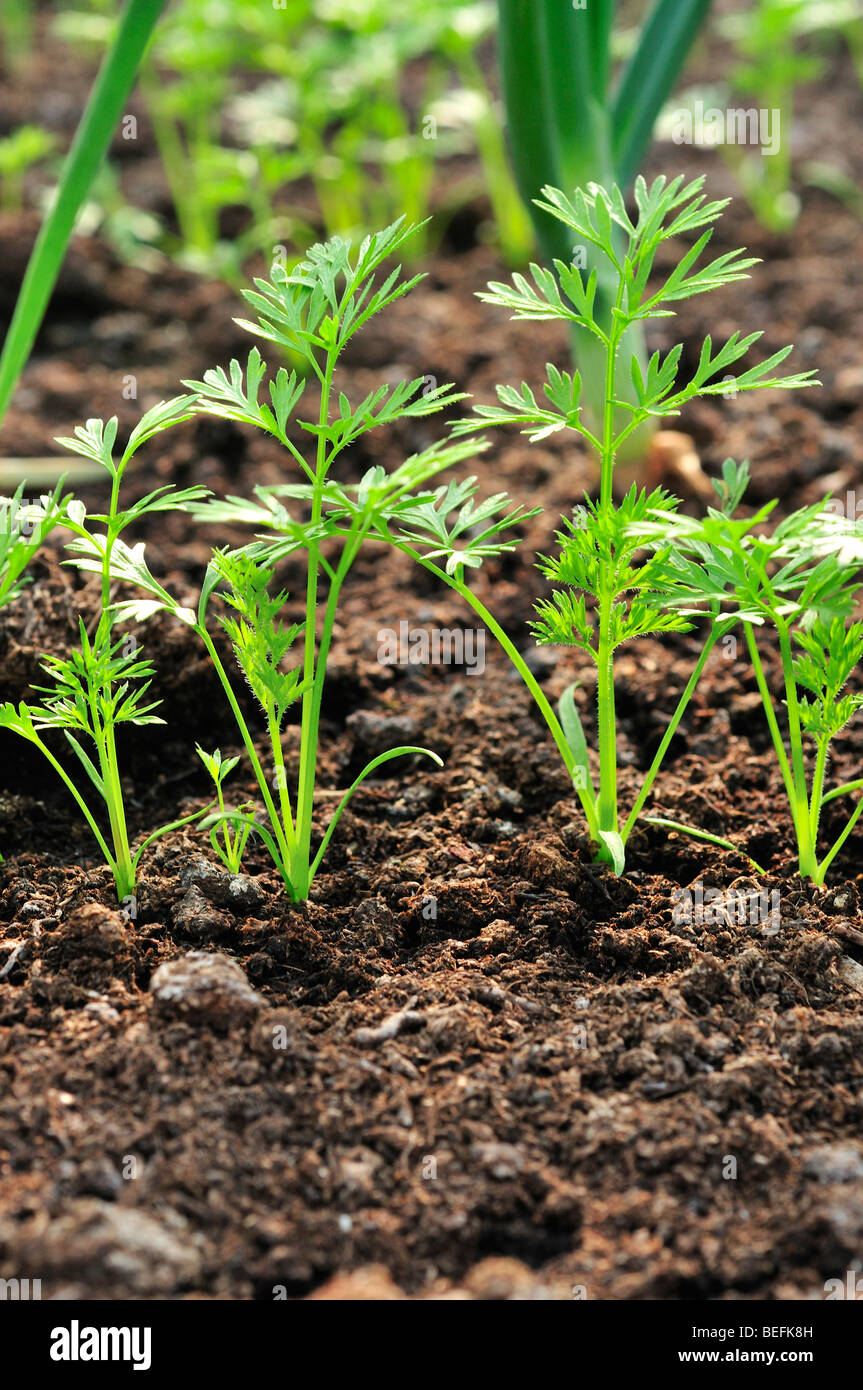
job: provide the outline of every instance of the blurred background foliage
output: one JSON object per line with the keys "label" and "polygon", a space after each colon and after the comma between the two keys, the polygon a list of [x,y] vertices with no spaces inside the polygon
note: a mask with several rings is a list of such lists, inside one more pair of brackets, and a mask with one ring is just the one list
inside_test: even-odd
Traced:
{"label": "blurred background foliage", "polygon": [[[102,170],[81,217],[84,231],[99,227],[124,257],[155,267],[162,256],[240,287],[251,263],[294,260],[320,236],[359,233],[406,213],[410,221],[432,219],[411,253],[420,258],[439,243],[466,208],[481,200],[487,211],[478,231],[511,266],[528,261],[534,237],[508,165],[495,59],[496,0],[169,0],[144,63],[134,104],[148,128],[130,136],[155,141],[170,201],[136,189],[133,163],[115,160]],[[716,81],[679,90],[659,122],[657,134],[668,139],[671,119],[682,103],[758,104],[780,109],[787,124],[839,51],[848,51],[863,81],[863,0],[760,0],[740,6],[718,0],[694,54],[722,53]],[[41,42],[63,45],[77,70],[92,74],[118,20],[116,0],[1,0],[0,23],[4,68],[15,77],[39,62]],[[728,163],[760,222],[777,233],[788,232],[796,219],[801,184],[818,183],[859,211],[863,197],[840,166],[825,159],[795,165],[791,138],[777,156],[726,145],[710,152]],[[32,120],[0,130],[0,212],[43,207],[58,167],[63,145],[55,131]],[[619,7],[612,52],[625,58],[647,5],[626,2]]]}

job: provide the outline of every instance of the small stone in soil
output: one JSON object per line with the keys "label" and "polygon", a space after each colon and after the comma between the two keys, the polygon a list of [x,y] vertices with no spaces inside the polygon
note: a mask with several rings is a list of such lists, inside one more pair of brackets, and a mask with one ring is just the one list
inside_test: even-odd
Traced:
{"label": "small stone in soil", "polygon": [[252,913],[264,903],[264,894],[254,879],[245,874],[233,874],[219,868],[206,859],[196,858],[183,867],[180,877],[180,884],[185,889],[197,886],[212,903],[220,907],[226,908],[238,915]]}
{"label": "small stone in soil", "polygon": [[405,744],[416,744],[419,740],[419,731],[416,722],[408,716],[400,715],[380,715],[370,711],[360,710],[350,715],[346,721],[346,726],[353,735],[358,746],[374,756],[394,746]]}
{"label": "small stone in soil", "polygon": [[91,1197],[70,1201],[60,1216],[21,1230],[9,1221],[7,1230],[0,1220],[0,1239],[21,1263],[52,1279],[81,1280],[88,1289],[121,1287],[132,1296],[152,1296],[167,1293],[198,1279],[202,1262],[186,1223],[173,1211],[157,1219],[143,1211]]}
{"label": "small stone in soil", "polygon": [[208,939],[226,930],[228,926],[228,920],[224,913],[215,908],[196,884],[192,884],[180,902],[171,910],[175,927],[192,937]]}
{"label": "small stone in soil", "polygon": [[191,952],[175,960],[169,961],[158,967],[151,980],[150,990],[160,1013],[187,1021],[207,1024],[221,1030],[244,1021],[263,1007],[263,1001],[249,983],[241,967],[226,956],[218,953]]}
{"label": "small stone in soil", "polygon": [[863,1153],[853,1144],[828,1144],[809,1151],[804,1161],[804,1173],[824,1184],[851,1182],[863,1178]]}

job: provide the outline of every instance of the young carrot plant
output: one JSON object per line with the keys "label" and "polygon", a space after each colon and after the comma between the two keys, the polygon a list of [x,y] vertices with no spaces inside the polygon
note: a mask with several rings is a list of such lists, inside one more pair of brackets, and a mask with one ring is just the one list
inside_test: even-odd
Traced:
{"label": "young carrot plant", "polygon": [[[244,853],[254,822],[254,817],[249,807],[239,807],[237,814],[237,823],[233,826],[225,805],[223,785],[226,778],[239,762],[239,755],[224,760],[219,749],[210,754],[196,744],[196,749],[214,784],[218,803],[217,822],[210,827],[210,838],[213,848],[228,870],[235,874],[240,872]],[[247,819],[243,822],[240,818],[245,815]]]}
{"label": "young carrot plant", "polygon": [[[795,513],[778,524],[770,536],[759,533],[775,504],[769,504],[743,521],[714,511],[700,521],[678,515],[673,520],[678,588],[674,603],[719,606],[726,620],[741,623],[789,804],[796,835],[799,873],[822,885],[832,863],[863,813],[863,796],[835,841],[819,859],[818,840],[823,805],[834,799],[863,790],[863,780],[824,790],[831,745],[863,704],[863,695],[843,692],[863,653],[863,624],[849,621],[859,587],[859,541],[849,537],[848,526],[822,503]],[[772,630],[778,640],[781,661],[783,702],[779,704],[770,688],[763,663],[764,634]],[[653,519],[640,528],[646,538],[669,527]],[[814,762],[807,773],[807,747],[814,747]]]}
{"label": "young carrot plant", "polygon": [[24,207],[24,180],[28,172],[43,162],[54,149],[55,139],[52,133],[39,126],[25,125],[20,127],[11,135],[0,140],[0,211],[11,214],[18,214]]}
{"label": "young carrot plant", "polygon": [[[143,563],[143,544],[129,548],[121,537],[129,525],[143,518],[189,504],[206,496],[206,489],[194,487],[179,491],[165,485],[125,508],[120,507],[120,491],[126,468],[141,445],[155,433],[190,417],[194,398],[187,396],[163,402],[143,415],[118,460],[113,456],[119,422],[92,420],[77,428],[74,437],[57,441],[102,466],[112,480],[108,512],[88,514],[80,502],[67,500],[61,521],[74,534],[68,544],[71,565],[100,577],[99,617],[91,634],[82,616],[79,620],[79,645],[68,657],[46,656],[42,665],[50,683],[37,689],[41,702],[0,706],[0,725],[37,747],[65,783],[84,816],[114,877],[118,897],[122,902],[134,895],[140,855],[154,840],[203,813],[171,823],[147,837],[134,854],[130,846],[116,743],[117,729],[124,724],[144,725],[164,722],[154,712],[158,704],[147,696],[155,669],[139,656],[135,636],[117,634],[119,608],[112,599],[111,584],[120,553],[130,562]],[[104,834],[86,794],[68,772],[41,735],[56,728],[63,731],[108,819],[108,835]],[[92,758],[81,739],[95,750]]]}
{"label": "young carrot plant", "polygon": [[[596,338],[604,355],[604,396],[599,433],[583,419],[580,377],[548,364],[542,404],[528,385],[498,387],[499,406],[477,406],[474,419],[455,427],[458,435],[493,424],[518,424],[533,442],[568,428],[585,437],[602,461],[599,498],[579,509],[558,534],[558,554],[543,559],[539,567],[555,588],[551,598],[539,601],[534,631],[540,643],[570,644],[584,651],[596,666],[598,721],[599,788],[595,790],[588,765],[587,742],[570,692],[562,704],[561,722],[570,751],[569,767],[600,857],[622,871],[626,843],[715,642],[727,629],[717,606],[701,653],[627,821],[621,823],[618,804],[617,733],[614,696],[614,655],[621,643],[655,632],[687,630],[686,618],[674,607],[678,580],[673,554],[677,500],[660,489],[649,495],[634,486],[618,506],[613,499],[613,470],[621,445],[647,418],[676,414],[694,397],[767,387],[795,388],[813,384],[813,373],[778,378],[774,371],[792,349],[787,347],[733,377],[728,371],[762,335],[735,333],[718,349],[706,337],[694,373],[681,383],[677,380],[683,345],[674,346],[662,359],[656,351],[644,370],[634,352],[627,360],[621,345],[630,325],[673,315],[672,303],[741,279],[755,262],[736,249],[698,266],[725,202],[705,202],[701,180],[656,179],[649,189],[641,177],[635,183],[636,216],[631,220],[619,188],[577,190],[572,201],[557,189],[545,188],[541,205],[615,269],[616,285],[611,322],[600,321],[596,314],[598,273],[555,261],[555,272],[532,265],[530,278],[515,274],[512,285],[493,283],[480,299],[507,307],[518,320],[560,320],[576,324]],[[685,232],[698,235],[660,285],[649,284],[659,246]],[[622,399],[618,379],[625,372],[633,389],[633,401]],[[654,529],[648,541],[638,527],[650,516]],[[542,710],[560,748],[560,727]]]}
{"label": "young carrot plant", "polygon": [[25,576],[25,570],[50,532],[65,520],[67,506],[72,497],[61,497],[64,479],[61,479],[51,494],[43,495],[36,503],[24,498],[24,482],[20,484],[12,497],[0,499],[0,608],[14,600],[29,581]]}
{"label": "young carrot plant", "polygon": [[[401,280],[399,267],[387,273],[380,269],[413,232],[402,220],[353,247],[341,238],[316,246],[290,274],[274,267],[272,280],[257,280],[245,296],[259,318],[242,325],[304,359],[304,376],[281,367],[261,400],[266,367],[255,347],[243,367],[236,361],[186,385],[196,393],[199,411],[263,428],[283,446],[299,473],[300,481],[256,490],[255,501],[232,498],[192,506],[199,520],[220,524],[241,522],[256,527],[258,539],[240,550],[217,550],[206,574],[196,615],[182,609],[149,572],[141,555],[115,546],[112,572],[117,579],[136,583],[148,597],[121,606],[121,615],[144,618],[161,607],[192,626],[207,649],[234,716],[263,800],[265,819],[253,819],[247,812],[220,811],[209,820],[211,830],[223,825],[260,834],[292,900],[305,900],[345,807],[362,781],[393,758],[418,754],[441,764],[434,752],[412,745],[393,748],[371,760],[340,799],[316,848],[313,844],[320,725],[327,664],[342,587],[363,545],[370,539],[410,550],[409,537],[426,535],[426,548],[459,572],[515,544],[498,540],[500,531],[526,515],[517,509],[502,519],[505,496],[477,506],[473,479],[430,492],[425,485],[443,469],[476,452],[471,441],[431,445],[388,474],[381,466],[370,467],[358,484],[344,485],[332,476],[334,465],[351,445],[371,431],[396,421],[422,419],[463,398],[448,385],[429,386],[424,378],[376,389],[355,406],[335,385],[337,366],[348,343],[369,320],[411,289],[422,276]],[[229,610],[219,619],[263,719],[265,755],[263,759],[207,624],[210,603],[218,595]],[[289,595],[273,588],[273,570],[281,559],[303,553],[307,571],[302,615],[289,622],[282,618]],[[315,418],[295,421],[314,441],[309,461],[288,432],[302,398],[317,386]],[[286,715],[300,703],[300,750],[297,768],[287,767],[281,739]],[[445,518],[457,513],[448,531]]]}

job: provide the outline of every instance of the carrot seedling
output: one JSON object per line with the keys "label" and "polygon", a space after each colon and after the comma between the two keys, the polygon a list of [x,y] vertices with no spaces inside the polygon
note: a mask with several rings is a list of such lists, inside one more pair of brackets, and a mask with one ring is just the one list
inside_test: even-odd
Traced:
{"label": "carrot seedling", "polygon": [[29,581],[24,572],[49,533],[65,519],[67,505],[72,497],[60,497],[64,479],[60,479],[53,492],[42,496],[36,503],[24,498],[24,482],[20,484],[12,497],[0,499],[0,609],[15,599]]}
{"label": "carrot seedling", "polygon": [[[194,398],[187,396],[160,403],[142,416],[118,461],[113,457],[118,425],[116,417],[106,423],[94,419],[76,429],[74,438],[57,440],[65,447],[100,464],[112,478],[109,506],[106,513],[87,513],[81,502],[68,500],[61,521],[74,534],[67,547],[71,558],[65,562],[98,575],[101,581],[99,616],[92,636],[82,616],[79,620],[79,645],[68,657],[46,656],[42,665],[50,684],[36,689],[42,701],[0,706],[0,725],[35,745],[60,776],[81,810],[113,875],[119,900],[134,896],[137,869],[143,850],[157,838],[204,813],[178,820],[148,836],[134,854],[130,846],[116,744],[116,730],[123,724],[145,725],[164,722],[154,712],[159,704],[147,696],[155,669],[139,656],[135,636],[116,633],[119,609],[112,599],[111,582],[122,554],[126,565],[144,564],[142,544],[129,548],[121,537],[127,527],[144,516],[165,512],[203,498],[207,490],[197,486],[180,491],[164,486],[126,507],[120,508],[120,490],[126,468],[139,447],[154,434],[190,417]],[[110,827],[106,836],[82,790],[57,758],[41,735],[50,730],[61,729],[101,803]]]}
{"label": "carrot seedling", "polygon": [[[265,818],[252,820],[246,812],[220,811],[208,821],[211,830],[223,823],[261,836],[292,900],[305,900],[345,807],[365,778],[394,758],[419,754],[441,765],[436,754],[415,745],[395,747],[371,759],[341,798],[316,848],[313,844],[320,724],[327,664],[342,588],[363,546],[371,539],[410,551],[415,538],[423,551],[443,558],[454,575],[515,543],[498,541],[500,531],[526,514],[517,510],[501,519],[505,497],[476,505],[473,479],[430,491],[426,485],[443,469],[476,453],[471,441],[431,445],[389,473],[376,465],[350,486],[333,478],[333,467],[349,447],[371,431],[396,421],[422,419],[463,398],[448,385],[434,385],[421,378],[375,389],[357,405],[336,389],[335,376],[342,354],[354,335],[373,317],[410,290],[422,276],[401,280],[400,269],[380,270],[414,231],[402,219],[354,247],[339,237],[317,246],[289,273],[274,266],[271,280],[259,279],[245,297],[259,317],[241,325],[303,359],[304,376],[280,368],[261,399],[266,366],[255,347],[245,363],[208,371],[202,381],[184,383],[195,392],[200,412],[261,427],[281,444],[299,473],[299,481],[256,489],[255,499],[212,500],[191,508],[202,522],[251,524],[258,540],[239,550],[217,550],[206,573],[196,615],[183,610],[151,575],[140,556],[115,549],[114,577],[136,583],[149,596],[121,607],[124,616],[144,617],[162,607],[192,626],[207,649],[234,716],[264,804]],[[207,625],[209,606],[218,597],[228,611],[219,619],[265,723],[263,759]],[[303,615],[294,622],[282,621],[288,595],[274,586],[274,570],[281,558],[300,553],[305,555],[306,579]],[[300,705],[300,750],[297,770],[286,767],[281,735],[289,709]],[[317,385],[314,418],[294,422],[313,440],[308,460],[289,433],[301,400]]]}
{"label": "carrot seedling", "polygon": [[[219,748],[209,754],[197,744],[196,749],[213,782],[217,794],[218,812],[213,825],[209,826],[211,843],[215,851],[228,870],[235,874],[240,873],[244,852],[255,821],[250,807],[243,806],[235,813],[237,818],[233,825],[225,804],[223,789],[224,780],[240,761],[239,756],[223,759]],[[208,829],[206,820],[201,824]]]}
{"label": "carrot seedling", "polygon": [[[827,502],[798,511],[778,524],[770,536],[758,533],[775,505],[771,503],[743,521],[712,510],[700,521],[678,515],[673,520],[678,591],[673,601],[684,607],[705,604],[722,610],[723,620],[741,623],[792,815],[800,875],[822,885],[832,863],[863,813],[862,797],[836,840],[819,859],[818,840],[822,809],[828,801],[863,790],[863,780],[824,790],[831,745],[863,704],[863,695],[844,691],[863,654],[863,624],[849,621],[859,585],[860,549],[855,527],[830,511]],[[763,663],[763,634],[770,629],[777,635],[781,661],[783,701],[778,703],[769,685]],[[667,535],[668,525],[652,522],[642,529],[648,537],[655,528]],[[807,750],[814,747],[814,763],[807,774]]]}
{"label": "carrot seedling", "polygon": [[[663,359],[657,351],[643,369],[635,352],[627,357],[621,348],[629,327],[672,314],[671,304],[744,278],[755,261],[734,249],[703,265],[698,265],[725,202],[705,202],[702,180],[658,179],[649,187],[640,177],[635,184],[636,215],[631,219],[619,188],[576,190],[572,200],[555,188],[545,188],[540,205],[591,250],[593,261],[613,266],[616,286],[610,323],[596,317],[598,271],[556,261],[554,271],[532,265],[530,276],[514,275],[512,284],[492,283],[480,299],[508,308],[516,320],[564,320],[593,335],[603,353],[605,385],[599,432],[582,415],[580,376],[548,364],[542,403],[527,384],[497,387],[499,405],[476,407],[474,420],[459,423],[456,434],[500,424],[518,424],[533,442],[565,429],[579,433],[601,458],[600,495],[563,521],[556,556],[542,558],[539,567],[555,588],[550,599],[539,600],[534,630],[539,642],[577,646],[592,660],[597,678],[599,785],[595,789],[588,762],[587,743],[571,693],[563,698],[560,721],[549,718],[547,703],[539,705],[559,747],[568,745],[567,764],[601,858],[622,872],[627,841],[712,648],[727,629],[717,606],[701,654],[626,822],[619,818],[617,738],[614,691],[614,656],[621,643],[656,632],[685,631],[689,624],[675,605],[678,579],[673,554],[678,500],[660,489],[651,494],[634,486],[618,506],[613,501],[614,464],[622,445],[649,418],[676,414],[692,398],[768,387],[795,388],[813,384],[813,373],[778,378],[774,371],[791,350],[789,346],[733,377],[729,371],[762,334],[733,335],[718,349],[706,337],[694,373],[682,383],[677,381],[683,346],[673,346]],[[692,232],[697,236],[660,284],[650,283],[658,250],[668,239]],[[630,381],[633,399],[623,400],[618,380],[624,373]],[[650,517],[653,528],[649,541],[638,527]]]}

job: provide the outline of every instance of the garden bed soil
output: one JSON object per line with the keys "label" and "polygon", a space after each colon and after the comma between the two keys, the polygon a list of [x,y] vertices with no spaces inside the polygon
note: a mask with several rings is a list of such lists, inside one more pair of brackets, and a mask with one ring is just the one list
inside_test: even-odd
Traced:
{"label": "garden bed soil", "polygon": [[[489,643],[485,672],[379,664],[379,629],[469,625],[459,601],[397,555],[370,548],[354,569],[339,614],[325,702],[319,819],[368,758],[396,743],[421,742],[445,758],[365,783],[343,819],[308,904],[290,906],[258,845],[250,848],[245,881],[224,874],[203,835],[178,832],[144,855],[137,902],[118,912],[110,880],[61,786],[22,742],[3,736],[0,901],[0,1277],[42,1278],[43,1297],[122,1298],[815,1298],[863,1254],[863,929],[858,835],[837,858],[830,887],[818,890],[794,876],[791,823],[746,654],[713,657],[658,780],[653,809],[736,841],[737,856],[647,825],[635,834],[623,879],[591,864],[581,817],[552,744],[521,683]],[[784,244],[764,236],[738,199],[717,232],[718,247],[746,244],[765,259],[751,282],[684,305],[654,345],[685,339],[690,362],[703,335],[765,327],[765,352],[795,341],[793,370],[820,369],[821,391],[694,404],[683,419],[713,475],[726,455],[752,459],[752,503],[780,495],[782,512],[820,495],[826,475],[841,492],[862,486],[863,227],[847,212],[809,192],[798,228]],[[98,241],[77,241],[4,432],[4,454],[42,455],[85,416],[120,414],[122,429],[187,377],[249,349],[230,292],[166,266],[155,277],[120,265]],[[513,324],[472,297],[500,268],[474,235],[486,212],[477,207],[430,265],[427,281],[356,340],[339,384],[354,399],[381,381],[426,374],[490,400],[495,381],[540,381],[543,362],[566,357],[556,326]],[[120,749],[136,838],[204,803],[209,792],[193,743],[239,752],[230,714],[192,634],[159,618],[143,633],[168,727],[135,731]],[[526,650],[550,698],[572,681],[590,734],[594,725],[590,676],[577,652],[533,649],[525,626],[541,584],[531,562],[592,478],[577,442],[501,436],[471,466],[482,487],[546,509],[525,528],[523,549],[480,574],[477,588]],[[130,485],[138,493],[168,480],[239,493],[286,476],[274,444],[226,423],[200,420],[152,443]],[[22,698],[44,653],[72,645],[79,612],[93,617],[96,592],[47,545],[33,566],[34,583],[0,625],[2,699]],[[629,804],[688,675],[698,644],[686,636],[638,643],[621,653],[617,678],[624,806]],[[239,538],[170,515],[146,535],[154,570],[191,599],[212,543]],[[780,921],[679,921],[679,888],[695,885],[779,894]],[[366,440],[344,461],[345,478],[425,445],[442,429],[434,420]],[[23,221],[0,223],[0,305],[10,307],[33,229]],[[847,72],[802,127],[815,140],[819,120],[860,119],[861,97]],[[859,724],[836,742],[835,782],[859,775],[863,738]],[[700,156],[663,146],[654,168],[698,172]],[[229,784],[237,801],[254,788],[240,769]],[[834,838],[844,820],[836,801],[824,813]],[[297,594],[301,571],[289,563],[285,582]],[[288,725],[286,754],[297,754],[297,726]],[[711,191],[734,190],[719,166]],[[744,855],[767,865],[759,880]],[[138,399],[122,399],[131,374]]]}

